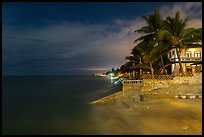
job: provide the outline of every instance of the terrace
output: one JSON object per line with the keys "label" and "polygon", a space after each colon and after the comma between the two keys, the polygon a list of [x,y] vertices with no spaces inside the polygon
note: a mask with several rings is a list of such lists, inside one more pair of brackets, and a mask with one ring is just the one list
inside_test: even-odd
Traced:
{"label": "terrace", "polygon": [[[181,58],[181,62],[184,63],[191,63],[195,61],[202,61],[202,57],[179,57]],[[179,62],[177,58],[169,58],[172,63],[178,63]]]}

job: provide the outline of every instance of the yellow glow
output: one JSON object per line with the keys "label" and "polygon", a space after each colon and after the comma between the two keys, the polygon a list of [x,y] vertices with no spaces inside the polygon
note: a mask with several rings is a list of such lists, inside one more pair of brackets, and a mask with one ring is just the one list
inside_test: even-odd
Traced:
{"label": "yellow glow", "polygon": [[190,52],[198,51],[194,48],[190,48],[186,51],[192,51]]}
{"label": "yellow glow", "polygon": [[86,68],[85,70],[100,71],[105,71],[109,69],[110,68]]}
{"label": "yellow glow", "polygon": [[190,48],[185,51],[192,51],[190,52],[198,51],[202,52],[202,48]]}

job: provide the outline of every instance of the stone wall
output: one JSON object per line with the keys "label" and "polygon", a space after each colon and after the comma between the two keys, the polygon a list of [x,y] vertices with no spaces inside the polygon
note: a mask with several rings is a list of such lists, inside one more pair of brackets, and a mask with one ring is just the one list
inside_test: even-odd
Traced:
{"label": "stone wall", "polygon": [[137,92],[128,91],[124,92],[123,91],[116,93],[102,98],[92,102],[89,104],[107,104],[105,103],[112,104],[124,104],[128,105],[129,103],[129,105],[133,103],[139,102],[139,93]]}
{"label": "stone wall", "polygon": [[197,73],[199,74],[195,74],[191,77],[181,77],[177,76],[172,80],[153,80],[149,79],[145,80],[140,84],[127,84],[123,85],[123,91],[110,95],[95,101],[91,102],[91,104],[104,104],[108,103],[115,104],[124,104],[129,105],[140,101],[140,97],[139,97],[141,93],[144,95],[145,99],[152,98],[178,98],[179,96],[187,98],[187,94],[192,96],[188,96],[189,98],[193,97],[197,97],[202,98],[202,73]]}
{"label": "stone wall", "polygon": [[178,84],[202,84],[202,73],[196,73],[192,76],[186,77],[176,76],[171,83]]}
{"label": "stone wall", "polygon": [[202,85],[202,73],[195,73],[193,76],[189,77],[185,77],[177,76],[173,78],[175,79],[171,80],[165,80],[145,79],[143,81],[143,86],[142,91],[146,92],[147,91],[151,91],[156,89],[167,88],[171,86],[176,85],[181,86],[179,85],[185,84],[187,86],[186,84],[195,85]]}
{"label": "stone wall", "polygon": [[[141,91],[141,90],[143,86],[143,81],[129,80],[130,81],[123,82],[122,87],[122,91],[126,91],[124,92],[128,91],[131,91],[136,92]],[[133,82],[130,82],[131,81]]]}
{"label": "stone wall", "polygon": [[184,95],[200,96],[201,95],[202,97],[202,73],[197,73],[190,77],[185,77],[177,76],[172,80],[143,80],[143,82],[142,93],[148,95],[164,95],[170,98],[173,98],[177,96]]}
{"label": "stone wall", "polygon": [[150,79],[147,79],[143,80],[143,83],[142,92],[146,92],[151,91],[156,89],[167,88],[168,88],[170,83],[171,83],[172,80],[156,80],[152,79],[154,80]]}

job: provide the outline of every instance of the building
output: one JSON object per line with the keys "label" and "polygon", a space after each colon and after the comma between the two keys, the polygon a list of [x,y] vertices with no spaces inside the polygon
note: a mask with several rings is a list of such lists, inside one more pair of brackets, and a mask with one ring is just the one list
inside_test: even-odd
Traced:
{"label": "building", "polygon": [[[191,48],[185,49],[181,49],[181,53],[180,55],[183,71],[188,73],[189,72],[202,72],[202,47],[198,47],[196,48]],[[171,72],[175,73],[179,72],[179,62],[176,51],[177,50],[173,49],[171,51],[170,49],[170,53],[169,51],[168,57],[172,64],[171,67]]]}

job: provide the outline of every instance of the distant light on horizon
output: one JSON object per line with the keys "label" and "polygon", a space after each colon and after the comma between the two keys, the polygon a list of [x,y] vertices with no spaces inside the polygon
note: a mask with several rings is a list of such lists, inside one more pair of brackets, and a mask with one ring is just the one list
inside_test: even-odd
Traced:
{"label": "distant light on horizon", "polygon": [[83,70],[96,71],[106,71],[110,69],[111,68],[84,68]]}

